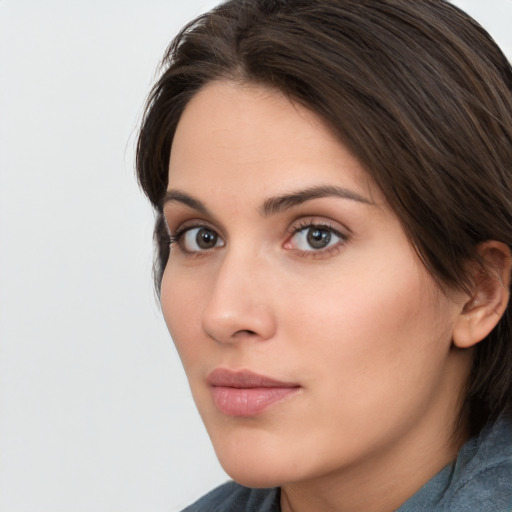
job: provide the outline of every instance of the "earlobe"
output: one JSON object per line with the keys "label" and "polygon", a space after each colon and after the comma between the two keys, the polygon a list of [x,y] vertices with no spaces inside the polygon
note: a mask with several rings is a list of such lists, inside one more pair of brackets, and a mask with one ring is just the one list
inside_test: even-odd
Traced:
{"label": "earlobe", "polygon": [[483,263],[483,268],[479,264],[473,278],[474,285],[472,295],[465,304],[455,324],[453,334],[453,344],[459,348],[470,348],[485,338],[496,326],[506,309],[509,300],[510,290],[511,268],[512,261],[510,248],[506,244],[496,241],[483,242],[477,249]]}

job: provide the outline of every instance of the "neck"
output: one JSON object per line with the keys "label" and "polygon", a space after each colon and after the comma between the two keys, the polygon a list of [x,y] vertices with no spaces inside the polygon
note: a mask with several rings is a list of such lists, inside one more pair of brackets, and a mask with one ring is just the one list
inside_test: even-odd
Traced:
{"label": "neck", "polygon": [[413,461],[407,457],[413,440],[401,440],[400,444],[391,456],[383,454],[353,468],[344,468],[335,473],[319,477],[310,481],[284,485],[281,490],[281,512],[316,512],[320,510],[324,512],[391,512],[396,510],[444,467],[455,459],[462,442],[452,438],[446,440],[445,444],[434,449],[433,443],[426,443],[419,449],[415,443],[415,456]]}

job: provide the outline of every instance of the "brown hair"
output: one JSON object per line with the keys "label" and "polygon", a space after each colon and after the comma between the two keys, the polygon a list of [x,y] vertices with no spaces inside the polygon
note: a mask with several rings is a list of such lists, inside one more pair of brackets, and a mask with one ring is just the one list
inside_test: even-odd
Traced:
{"label": "brown hair", "polygon": [[[170,250],[162,219],[161,201],[167,188],[168,165],[174,132],[186,104],[206,83],[220,79],[251,82],[277,88],[324,119],[355,155],[382,190],[426,267],[442,286],[470,287],[470,278],[466,271],[468,261],[477,260],[476,246],[485,240],[498,240],[512,247],[512,68],[490,36],[472,18],[443,0],[229,0],[186,26],[169,47],[163,61],[164,72],[150,94],[140,133],[137,151],[137,170],[140,183],[156,210],[156,280],[158,288]],[[487,339],[477,344],[465,399],[473,434],[503,411],[512,409],[512,315],[510,304],[498,325]]]}

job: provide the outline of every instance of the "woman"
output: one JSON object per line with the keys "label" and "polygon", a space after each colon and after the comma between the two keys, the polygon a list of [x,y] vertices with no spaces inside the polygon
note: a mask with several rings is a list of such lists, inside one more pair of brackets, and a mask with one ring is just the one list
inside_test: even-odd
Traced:
{"label": "woman", "polygon": [[183,363],[198,408],[223,468],[235,480],[215,490],[187,510],[308,511],[355,511],[510,510],[512,503],[512,323],[509,303],[512,236],[512,69],[486,32],[461,11],[443,0],[230,0],[188,25],[172,44],[164,60],[164,73],[152,91],[140,134],[137,165],[140,183],[156,210],[157,280],[164,316]]}

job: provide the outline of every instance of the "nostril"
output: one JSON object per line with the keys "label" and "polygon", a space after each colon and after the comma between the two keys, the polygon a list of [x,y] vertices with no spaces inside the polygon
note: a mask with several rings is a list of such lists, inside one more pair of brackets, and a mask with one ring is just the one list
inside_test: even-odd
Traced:
{"label": "nostril", "polygon": [[251,330],[240,330],[234,335],[239,334],[256,335],[256,332]]}

